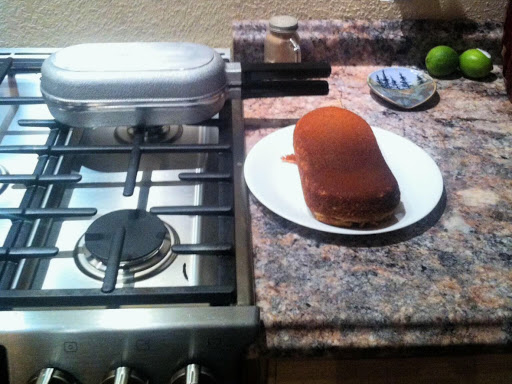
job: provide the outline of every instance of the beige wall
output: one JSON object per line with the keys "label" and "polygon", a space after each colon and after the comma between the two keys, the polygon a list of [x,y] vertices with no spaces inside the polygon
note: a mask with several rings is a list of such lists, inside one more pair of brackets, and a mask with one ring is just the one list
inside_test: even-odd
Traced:
{"label": "beige wall", "polygon": [[292,14],[301,19],[357,19],[466,18],[476,20],[487,20],[502,21],[507,0],[398,0],[393,3],[374,0],[237,0],[104,0],[0,0],[0,46],[65,46],[81,42],[128,41],[190,41],[226,47],[231,45],[231,22],[236,19],[265,19],[276,14]]}

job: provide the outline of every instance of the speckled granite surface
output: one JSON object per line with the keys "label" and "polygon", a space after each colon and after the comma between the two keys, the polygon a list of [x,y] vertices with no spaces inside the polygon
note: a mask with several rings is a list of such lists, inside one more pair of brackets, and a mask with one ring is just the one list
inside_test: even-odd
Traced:
{"label": "speckled granite surface", "polygon": [[[332,63],[344,65],[374,64],[381,65],[401,64],[422,65],[426,54],[430,48],[442,44],[451,46],[460,53],[467,49],[476,47],[489,51],[498,64],[501,59],[501,41],[504,24],[495,22],[479,23],[466,20],[452,21],[419,20],[393,21],[388,20],[372,21],[350,20],[346,21],[334,20],[299,21],[299,34],[301,38],[301,44],[303,61],[328,61]],[[254,62],[263,62],[263,44],[267,27],[267,21],[238,21],[233,24],[233,40],[234,56],[237,61]]]}
{"label": "speckled granite surface", "polygon": [[246,100],[247,151],[261,138],[279,128],[293,123],[306,112],[324,105],[340,105],[357,113],[372,124],[406,137],[427,151],[441,168],[445,185],[445,194],[435,210],[421,222],[395,233],[377,236],[355,237],[322,233],[302,227],[276,215],[250,195],[257,300],[264,327],[257,353],[271,355],[317,355],[382,347],[398,348],[431,346],[512,345],[512,104],[508,101],[499,67],[494,68],[495,75],[481,82],[460,78],[438,81],[438,94],[427,104],[412,111],[398,110],[372,97],[366,84],[366,75],[381,67],[369,66],[342,66],[333,68],[329,96]]}

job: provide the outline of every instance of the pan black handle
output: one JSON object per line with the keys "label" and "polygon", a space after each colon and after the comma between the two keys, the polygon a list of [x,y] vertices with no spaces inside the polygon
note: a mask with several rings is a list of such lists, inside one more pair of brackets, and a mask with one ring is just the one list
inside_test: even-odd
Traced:
{"label": "pan black handle", "polygon": [[328,82],[319,80],[282,80],[278,81],[263,81],[245,84],[242,87],[242,99],[253,98],[275,97],[294,96],[302,96],[327,95],[329,92]]}
{"label": "pan black handle", "polygon": [[323,62],[317,63],[307,62],[305,63],[241,63],[242,83],[248,83],[257,81],[276,80],[290,80],[295,79],[297,80],[315,78],[326,78],[330,76],[331,72],[331,68],[330,64]]}

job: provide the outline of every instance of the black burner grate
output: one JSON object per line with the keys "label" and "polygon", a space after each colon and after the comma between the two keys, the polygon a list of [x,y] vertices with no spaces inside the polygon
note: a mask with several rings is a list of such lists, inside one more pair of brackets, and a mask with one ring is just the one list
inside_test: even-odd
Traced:
{"label": "black burner grate", "polygon": [[[65,141],[70,128],[53,120],[19,120],[19,126],[48,127],[49,133],[45,145],[10,145],[0,146],[0,154],[38,154],[38,161],[32,174],[0,175],[0,184],[22,184],[27,187],[19,207],[0,209],[0,218],[10,219],[12,223],[4,244],[0,249],[0,306],[5,308],[39,306],[80,306],[101,305],[114,306],[131,304],[206,303],[213,305],[224,305],[236,302],[236,284],[225,286],[217,285],[213,286],[151,288],[126,288],[114,289],[120,260],[110,257],[102,289],[61,289],[57,290],[19,289],[12,287],[19,263],[25,259],[41,259],[55,257],[59,251],[56,247],[29,247],[30,232],[38,219],[70,220],[75,218],[95,216],[97,210],[93,207],[61,208],[46,208],[43,199],[47,186],[72,184],[81,181],[80,174],[57,174],[59,157],[80,154],[130,154],[123,194],[128,197],[133,194],[141,155],[145,153],[223,153],[231,162],[228,172],[181,173],[178,178],[185,182],[207,182],[230,183],[233,195],[233,176],[231,172],[235,170],[232,152],[235,130],[233,120],[240,122],[241,117],[234,117],[229,100],[218,118],[197,125],[210,125],[221,126],[223,133],[219,135],[220,144],[177,145],[173,144],[143,144],[144,129],[140,126],[134,134],[133,145],[105,146],[68,146]],[[224,199],[229,203],[216,206],[188,206],[154,207],[150,209],[151,214],[166,215],[184,215],[225,216],[234,217],[236,198]],[[180,254],[235,256],[236,243],[178,244],[172,247],[173,252]],[[19,73],[36,73],[40,71],[42,59],[16,59],[8,58],[0,62],[0,84],[7,75],[12,76]],[[40,97],[0,97],[0,105],[15,105],[45,103]],[[117,231],[111,247],[122,249],[125,232]],[[236,269],[247,268],[245,261]],[[245,224],[235,231],[246,230]],[[120,257],[122,251],[112,253]],[[237,239],[237,233],[230,237]],[[246,234],[238,237],[247,238]]]}

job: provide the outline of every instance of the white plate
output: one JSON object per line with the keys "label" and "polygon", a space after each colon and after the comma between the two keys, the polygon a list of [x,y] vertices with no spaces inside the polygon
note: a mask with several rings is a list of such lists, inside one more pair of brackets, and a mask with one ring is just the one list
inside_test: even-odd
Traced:
{"label": "white plate", "polygon": [[281,161],[281,156],[294,153],[293,146],[293,133],[295,126],[288,126],[270,134],[256,144],[247,156],[244,167],[244,173],[247,185],[256,198],[269,209],[281,216],[300,225],[321,231],[352,235],[364,235],[388,232],[406,227],[420,220],[429,214],[439,201],[443,191],[443,182],[441,173],[435,162],[424,150],[405,138],[376,127],[372,128],[384,158],[398,182],[401,194],[401,202],[395,211],[394,218],[381,227],[363,228],[344,228],[327,225],[316,220],[305,204],[297,165]]}

